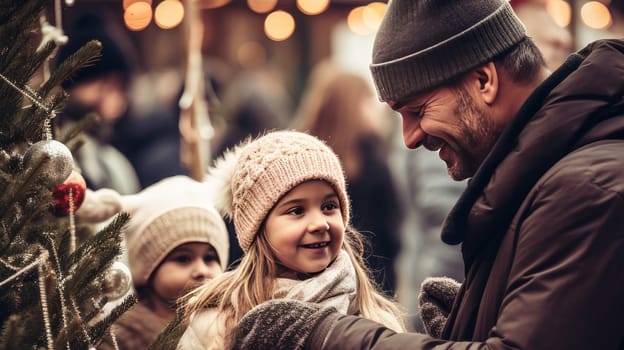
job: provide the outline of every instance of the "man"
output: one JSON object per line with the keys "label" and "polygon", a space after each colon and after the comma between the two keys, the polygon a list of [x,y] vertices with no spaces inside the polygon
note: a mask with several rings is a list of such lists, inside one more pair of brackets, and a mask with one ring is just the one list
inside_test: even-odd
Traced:
{"label": "man", "polygon": [[[403,289],[418,290],[424,280],[431,276],[446,276],[463,281],[464,267],[459,247],[445,244],[440,241],[439,234],[445,218],[465,188],[467,181],[455,181],[446,175],[446,165],[441,161],[436,153],[422,149],[415,152],[402,152],[406,157],[405,179],[409,179],[409,190],[406,195],[413,211],[411,217],[415,225],[410,225],[404,233],[405,237],[402,249],[401,271],[406,271],[400,276]],[[510,3],[514,11],[525,26],[526,32],[541,52],[548,69],[554,69],[560,66],[572,51],[573,41],[568,29],[558,26],[553,18],[547,11],[547,0],[511,0]],[[419,296],[417,293],[399,293],[399,301],[406,306],[410,320],[416,331],[422,331],[424,325],[422,321]]]}
{"label": "man", "polygon": [[278,300],[256,307],[240,322],[237,349],[279,349],[285,341],[310,349],[624,349],[624,268],[624,142],[624,41],[597,41],[570,57],[550,76],[540,55],[506,0],[464,0],[460,1],[392,0],[376,37],[371,68],[379,96],[402,115],[404,141],[408,148],[424,147],[438,153],[453,180],[472,179],[446,220],[441,239],[450,244],[461,243],[466,277],[454,301],[439,340],[424,334],[396,334],[373,322],[307,304]]}

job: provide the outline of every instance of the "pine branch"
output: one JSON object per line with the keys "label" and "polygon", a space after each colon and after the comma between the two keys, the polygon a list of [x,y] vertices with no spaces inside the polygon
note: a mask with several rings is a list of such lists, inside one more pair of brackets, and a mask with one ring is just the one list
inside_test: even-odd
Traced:
{"label": "pine branch", "polygon": [[[119,215],[105,230],[89,238],[74,252],[70,252],[70,243],[75,233],[68,225],[68,219],[55,217],[52,212],[53,205],[48,165],[54,155],[34,153],[26,161],[24,155],[35,142],[42,140],[53,111],[62,106],[68,96],[58,85],[86,65],[94,64],[101,53],[101,44],[96,41],[90,42],[59,65],[40,87],[31,89],[28,84],[47,62],[56,45],[52,40],[41,47],[40,16],[49,0],[30,0],[26,1],[0,0],[0,96],[0,306],[0,349],[38,349],[42,348],[85,349],[99,342],[100,336],[125,309],[120,309],[106,319],[94,333],[89,321],[101,311],[103,276],[121,251],[121,231],[128,219],[128,214]],[[90,118],[82,122],[64,137],[63,142],[73,143],[83,129],[78,129],[94,121]]]}
{"label": "pine branch", "polygon": [[170,322],[158,335],[152,342],[147,350],[175,350],[179,341],[187,327],[182,314],[181,308],[177,308],[176,315],[175,319]]}
{"label": "pine branch", "polygon": [[47,90],[54,86],[61,84],[64,81],[72,78],[70,77],[82,68],[95,64],[101,56],[102,44],[97,40],[91,40],[82,47],[68,57],[62,62],[60,63],[42,89]]}
{"label": "pine branch", "polygon": [[[15,345],[18,344],[22,344],[27,343],[23,340],[26,338],[26,330],[24,326],[25,322],[23,318],[18,315],[11,315],[9,319],[4,323],[4,327],[2,330],[0,341],[0,350],[12,350],[16,348]],[[37,324],[29,324],[33,327],[37,327]]]}
{"label": "pine branch", "polygon": [[[22,177],[17,179],[10,183],[0,197],[0,203],[12,203],[16,202],[17,198],[25,196],[28,190],[33,186],[34,186],[37,179],[37,175],[40,175],[43,168],[51,160],[49,155],[42,153],[36,155],[31,164],[24,173]],[[0,206],[0,219],[4,220],[6,219],[5,214],[8,208],[7,206]]]}
{"label": "pine branch", "polygon": [[116,307],[102,320],[96,323],[89,331],[89,333],[93,339],[101,340],[105,336],[106,332],[110,329],[111,324],[124,313],[136,304],[138,300],[134,294],[132,294],[127,297]]}
{"label": "pine branch", "polygon": [[102,276],[111,265],[115,258],[121,254],[121,242],[123,238],[119,233],[129,219],[128,213],[120,213],[108,226],[82,244],[77,251],[70,255],[68,262],[62,262],[63,267],[67,265],[68,277],[65,283],[67,288],[76,291],[76,296],[82,299],[92,297],[87,294],[90,290],[86,288],[92,280],[94,276]]}
{"label": "pine branch", "polygon": [[67,130],[61,135],[57,135],[57,139],[62,142],[67,144],[68,148],[72,151],[74,148],[71,143],[75,142],[79,135],[85,130],[92,127],[98,123],[99,117],[97,113],[88,113],[85,117],[81,119],[77,122],[72,125],[72,127]]}

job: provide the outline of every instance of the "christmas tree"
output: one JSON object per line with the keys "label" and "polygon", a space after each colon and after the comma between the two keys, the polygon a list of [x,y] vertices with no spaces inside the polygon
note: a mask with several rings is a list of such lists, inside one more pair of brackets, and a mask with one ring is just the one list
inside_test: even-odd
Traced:
{"label": "christmas tree", "polygon": [[54,127],[55,111],[62,107],[67,95],[58,85],[86,64],[97,64],[97,58],[101,51],[101,44],[96,41],[90,42],[50,72],[48,61],[62,41],[59,33],[54,37],[49,27],[42,26],[47,0],[0,0],[0,126],[0,349],[93,349],[109,329],[112,322],[131,306],[134,300],[130,298],[103,317],[102,310],[107,300],[107,290],[115,290],[118,277],[113,273],[115,261],[121,252],[121,230],[129,218],[126,214],[119,214],[104,228],[81,239],[80,228],[74,217],[87,192],[80,174],[74,167],[70,149],[77,145],[76,138],[93,119],[87,118],[73,129],[59,136]]}

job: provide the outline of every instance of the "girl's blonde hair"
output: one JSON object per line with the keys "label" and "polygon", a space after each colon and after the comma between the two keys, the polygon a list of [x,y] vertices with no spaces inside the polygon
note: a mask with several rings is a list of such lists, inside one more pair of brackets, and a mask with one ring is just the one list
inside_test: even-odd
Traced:
{"label": "girl's blonde hair", "polygon": [[[206,307],[215,308],[220,318],[225,319],[225,330],[233,330],[240,319],[254,307],[272,298],[277,273],[276,260],[262,228],[256,237],[255,244],[251,245],[248,252],[242,257],[239,266],[217,277],[184,296],[181,304],[184,308],[184,316],[187,320],[192,314],[201,310]],[[356,298],[349,311],[350,314],[355,314],[378,322],[398,332],[406,331],[403,319],[404,314],[396,302],[382,295],[371,279],[363,257],[363,239],[360,233],[352,227],[347,227],[343,247],[348,254],[355,269],[357,288]],[[232,334],[226,334],[226,344],[230,342]]]}

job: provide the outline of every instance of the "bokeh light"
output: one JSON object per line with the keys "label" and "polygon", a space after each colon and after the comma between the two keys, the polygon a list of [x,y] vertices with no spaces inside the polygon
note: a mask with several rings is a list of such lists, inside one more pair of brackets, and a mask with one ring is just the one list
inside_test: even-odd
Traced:
{"label": "bokeh light", "polygon": [[123,0],[123,1],[122,5],[124,10],[125,10],[131,5],[134,3],[139,2],[144,2],[150,5],[151,7],[152,1],[153,0]]}
{"label": "bokeh light", "polygon": [[567,27],[571,21],[572,11],[571,7],[569,3],[563,0],[548,0],[546,4],[546,9],[550,16],[552,17],[556,24],[563,28]]}
{"label": "bokeh light", "polygon": [[295,22],[293,17],[286,11],[279,10],[271,13],[266,17],[264,24],[264,30],[267,37],[272,40],[277,41],[282,41],[287,39],[293,34],[295,27]]}
{"label": "bokeh light", "polygon": [[179,0],[164,0],[156,7],[154,15],[154,20],[157,26],[163,29],[171,29],[179,25],[182,21],[184,17],[184,8],[182,4]]}
{"label": "bokeh light", "polygon": [[247,0],[247,4],[249,8],[253,11],[257,13],[266,13],[274,9],[277,4],[278,0]]}
{"label": "bokeh light", "polygon": [[139,31],[144,29],[150,24],[152,16],[152,10],[151,5],[145,2],[137,2],[130,4],[124,13],[124,22],[126,26],[129,30],[135,31]]}
{"label": "bokeh light", "polygon": [[591,28],[596,29],[602,29],[606,28],[611,25],[611,16],[607,7],[603,4],[597,1],[591,1],[584,4],[581,8],[580,14],[582,20],[584,24]]}
{"label": "bokeh light", "polygon": [[330,1],[328,0],[296,0],[296,4],[299,10],[303,13],[307,15],[317,15],[323,12],[328,8]]}
{"label": "bokeh light", "polygon": [[374,32],[376,32],[379,27],[386,10],[387,4],[380,2],[372,2],[365,6],[362,12],[362,16],[363,24],[368,28]]}
{"label": "bokeh light", "polygon": [[365,25],[364,18],[364,14],[365,6],[359,6],[352,9],[349,13],[347,17],[347,24],[350,30],[356,34],[363,35],[368,35],[374,32]]}

